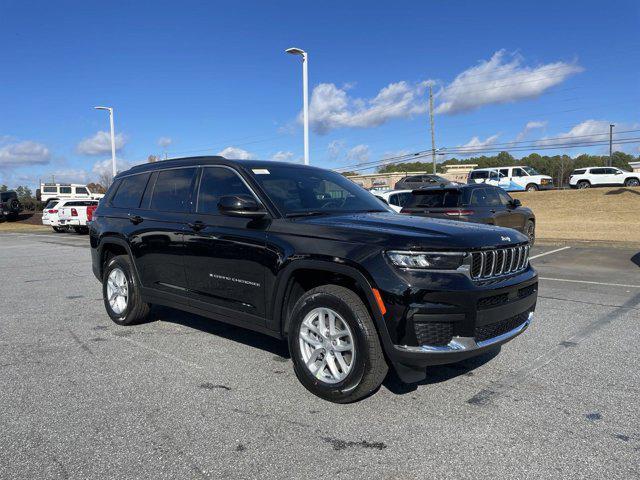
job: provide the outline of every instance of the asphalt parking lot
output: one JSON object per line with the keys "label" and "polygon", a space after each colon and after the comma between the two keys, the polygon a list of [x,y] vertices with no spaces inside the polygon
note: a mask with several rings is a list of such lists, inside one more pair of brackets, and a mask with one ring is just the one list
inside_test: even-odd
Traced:
{"label": "asphalt parking lot", "polygon": [[151,312],[155,321],[132,327],[113,325],[103,309],[100,286],[91,273],[87,236],[52,234],[0,234],[0,478],[475,478],[637,478],[640,474],[640,254],[638,250],[567,245],[534,247],[532,261],[541,276],[536,320],[527,332],[502,348],[501,353],[449,366],[431,368],[427,382],[405,387],[390,378],[375,395],[352,405],[332,405],[309,394],[295,378],[284,342],[171,309],[157,308]]}

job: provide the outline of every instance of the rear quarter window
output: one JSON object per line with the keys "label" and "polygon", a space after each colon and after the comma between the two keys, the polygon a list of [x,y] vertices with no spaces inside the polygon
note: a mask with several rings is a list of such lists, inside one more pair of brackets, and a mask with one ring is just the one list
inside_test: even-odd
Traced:
{"label": "rear quarter window", "polygon": [[572,172],[573,175],[580,175],[585,173],[586,171],[586,169],[577,169]]}
{"label": "rear quarter window", "polygon": [[121,181],[116,192],[111,201],[111,206],[118,208],[138,208],[148,181],[150,174],[148,173],[143,173],[124,177]]}

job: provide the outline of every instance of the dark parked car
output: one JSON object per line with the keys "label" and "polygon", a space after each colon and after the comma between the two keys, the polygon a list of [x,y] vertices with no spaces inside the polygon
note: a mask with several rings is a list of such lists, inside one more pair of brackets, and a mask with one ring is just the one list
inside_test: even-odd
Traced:
{"label": "dark parked car", "polygon": [[394,214],[371,194],[338,173],[317,168],[270,161],[235,161],[217,157],[197,157],[138,165],[118,175],[96,211],[89,232],[94,275],[102,282],[105,309],[115,324],[128,325],[144,320],[151,304],[170,306],[287,340],[296,376],[307,389],[326,400],[343,403],[357,400],[377,390],[391,366],[406,383],[425,379],[427,366],[454,362],[486,352],[516,337],[530,325],[537,300],[537,275],[528,262],[529,245],[527,237],[510,229]]}
{"label": "dark parked car", "polygon": [[467,185],[429,188],[413,191],[400,213],[404,214],[442,218],[501,226],[515,229],[527,235],[531,244],[535,242],[535,216],[531,209],[522,206],[518,199],[514,199],[507,193],[503,189],[486,184]]}
{"label": "dark parked car", "polygon": [[434,174],[421,174],[417,175],[407,176],[398,181],[395,185],[395,190],[411,190],[428,187],[442,185],[450,185],[452,182],[445,178]]}
{"label": "dark parked car", "polygon": [[9,219],[13,219],[17,218],[22,208],[15,191],[7,191],[5,192],[0,192],[0,220],[5,218]]}

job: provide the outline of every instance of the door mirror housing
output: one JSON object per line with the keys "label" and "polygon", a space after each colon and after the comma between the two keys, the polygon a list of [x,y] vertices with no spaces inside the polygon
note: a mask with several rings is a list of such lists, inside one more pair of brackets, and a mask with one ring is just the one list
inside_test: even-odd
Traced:
{"label": "door mirror housing", "polygon": [[511,203],[512,208],[516,208],[521,206],[522,205],[520,200],[518,199],[512,199],[510,203]]}
{"label": "door mirror housing", "polygon": [[221,214],[225,215],[256,219],[264,217],[267,213],[265,209],[252,197],[248,195],[228,195],[221,197],[218,203],[218,208]]}

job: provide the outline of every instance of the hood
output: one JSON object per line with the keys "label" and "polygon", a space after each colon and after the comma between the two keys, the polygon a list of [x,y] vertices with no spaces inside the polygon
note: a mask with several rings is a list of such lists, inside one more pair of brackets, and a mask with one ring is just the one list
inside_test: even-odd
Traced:
{"label": "hood", "polygon": [[424,249],[428,248],[447,249],[474,249],[488,247],[508,246],[529,241],[526,236],[512,229],[481,224],[383,212],[377,213],[359,213],[299,218],[294,220],[298,225],[303,224],[313,228],[313,235],[340,240],[376,244],[395,249]]}

